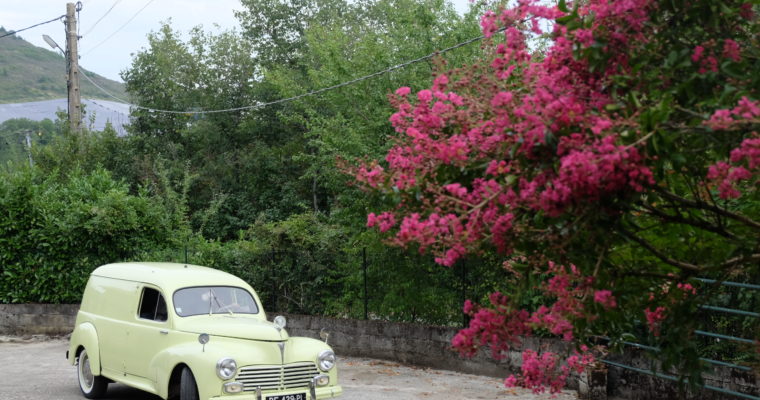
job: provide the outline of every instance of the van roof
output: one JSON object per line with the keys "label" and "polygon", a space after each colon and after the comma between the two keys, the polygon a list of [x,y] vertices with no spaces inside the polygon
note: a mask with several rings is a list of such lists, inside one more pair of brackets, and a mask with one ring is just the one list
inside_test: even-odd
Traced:
{"label": "van roof", "polygon": [[145,262],[110,263],[99,267],[92,272],[92,276],[97,276],[153,284],[165,290],[173,291],[181,287],[215,285],[230,285],[248,287],[247,283],[241,279],[231,274],[218,270],[206,267],[189,264],[175,263]]}

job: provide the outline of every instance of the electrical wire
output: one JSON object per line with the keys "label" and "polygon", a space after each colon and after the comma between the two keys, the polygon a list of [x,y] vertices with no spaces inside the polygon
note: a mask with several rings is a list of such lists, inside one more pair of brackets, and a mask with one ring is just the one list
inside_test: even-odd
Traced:
{"label": "electrical wire", "polygon": [[146,8],[155,0],[149,0],[141,9],[137,11],[134,15],[115,31],[110,35],[87,51],[81,56],[88,54],[101,45],[107,41],[115,35],[125,27],[133,20]]}
{"label": "electrical wire", "polygon": [[[294,101],[299,99],[316,95],[347,86],[373,78],[432,58],[436,56],[484,39],[486,35],[482,35],[449,47],[409,61],[389,67],[383,70],[334,85],[326,87],[294,96],[269,102],[245,106],[224,109],[212,110],[187,110],[183,111],[158,109],[154,108],[141,106],[131,103],[112,94],[90,79],[86,74],[81,74],[91,83],[109,97],[135,108],[157,113],[178,114],[210,114],[258,109],[274,105]],[[503,31],[507,28],[501,28],[494,33]]]}
{"label": "electrical wire", "polygon": [[53,22],[57,20],[60,20],[66,16],[62,15],[57,17],[50,20],[39,23],[19,30],[12,31],[4,35],[0,36],[0,38],[2,38],[14,35],[20,32],[42,25]]}
{"label": "electrical wire", "polygon": [[113,128],[119,133],[124,134],[125,132],[124,127],[125,123],[123,122],[125,117],[129,118],[129,114],[112,108],[105,105],[93,99],[82,98],[83,103],[88,102],[92,103],[97,106],[109,111],[118,116],[118,121],[110,119],[106,117],[106,121],[111,123]]}
{"label": "electrical wire", "polygon": [[119,4],[122,0],[116,0],[108,10],[81,36],[86,37],[98,24],[98,23],[102,21],[115,7],[115,6]]}

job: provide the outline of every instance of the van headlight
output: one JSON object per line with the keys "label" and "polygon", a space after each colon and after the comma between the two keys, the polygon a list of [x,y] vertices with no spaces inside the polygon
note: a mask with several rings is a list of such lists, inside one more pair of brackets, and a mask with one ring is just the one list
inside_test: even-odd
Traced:
{"label": "van headlight", "polygon": [[221,359],[217,362],[216,369],[217,374],[222,380],[227,380],[235,376],[237,370],[237,366],[235,360],[231,358],[227,357]]}
{"label": "van headlight", "polygon": [[336,358],[334,352],[331,350],[325,350],[320,352],[318,356],[318,365],[321,370],[326,372],[330,370],[334,367]]}

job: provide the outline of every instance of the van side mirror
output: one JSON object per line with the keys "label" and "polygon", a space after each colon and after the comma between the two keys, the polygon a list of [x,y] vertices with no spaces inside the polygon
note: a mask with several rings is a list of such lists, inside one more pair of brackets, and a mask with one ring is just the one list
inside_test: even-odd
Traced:
{"label": "van side mirror", "polygon": [[322,328],[320,331],[319,335],[322,340],[326,343],[328,342],[329,335],[330,335],[328,331],[326,329]]}

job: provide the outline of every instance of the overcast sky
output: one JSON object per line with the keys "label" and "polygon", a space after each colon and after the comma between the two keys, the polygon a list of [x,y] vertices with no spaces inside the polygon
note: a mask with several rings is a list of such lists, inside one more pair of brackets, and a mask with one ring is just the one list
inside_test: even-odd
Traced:
{"label": "overcast sky", "polygon": [[[111,79],[121,81],[119,74],[131,64],[132,55],[147,45],[146,34],[158,29],[161,21],[171,20],[174,29],[185,32],[198,25],[203,25],[206,30],[217,31],[216,24],[223,30],[238,27],[233,11],[241,9],[240,0],[82,0],[83,5],[79,18],[79,25],[81,38],[79,44],[80,66]],[[0,25],[7,30],[18,30],[66,13],[66,3],[76,1],[68,0],[2,0],[2,10],[0,14]],[[20,37],[40,47],[50,48],[42,39],[43,33],[52,37],[61,47],[65,48],[64,23],[56,21],[19,33]],[[455,7],[462,14],[467,7],[468,0],[454,0]],[[105,14],[113,6],[109,14]]]}

